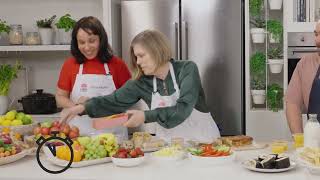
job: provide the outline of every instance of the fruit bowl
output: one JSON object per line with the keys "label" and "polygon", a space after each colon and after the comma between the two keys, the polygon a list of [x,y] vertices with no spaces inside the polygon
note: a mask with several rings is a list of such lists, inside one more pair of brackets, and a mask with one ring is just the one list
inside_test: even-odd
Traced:
{"label": "fruit bowl", "polygon": [[131,167],[139,165],[144,162],[145,158],[145,156],[140,156],[142,157],[130,158],[119,158],[111,157],[112,162],[117,166],[124,167]]}

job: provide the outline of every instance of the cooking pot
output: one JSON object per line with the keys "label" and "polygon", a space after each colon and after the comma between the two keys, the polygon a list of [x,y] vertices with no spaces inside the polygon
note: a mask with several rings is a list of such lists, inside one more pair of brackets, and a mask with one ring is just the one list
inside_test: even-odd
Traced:
{"label": "cooking pot", "polygon": [[37,89],[36,92],[23,97],[22,98],[22,99],[17,101],[20,103],[22,103],[24,113],[31,114],[49,114],[56,113],[57,111],[57,107],[55,97],[54,95],[47,93],[43,93],[43,89]]}

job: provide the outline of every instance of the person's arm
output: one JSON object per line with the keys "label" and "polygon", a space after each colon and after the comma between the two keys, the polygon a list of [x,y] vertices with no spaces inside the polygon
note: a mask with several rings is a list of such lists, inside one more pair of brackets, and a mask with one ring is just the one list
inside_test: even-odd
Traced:
{"label": "person's arm", "polygon": [[301,76],[301,72],[303,69],[301,64],[302,60],[298,63],[289,83],[286,95],[286,116],[288,125],[292,134],[296,133],[300,133],[303,132],[302,121],[302,114],[303,100],[302,83]]}
{"label": "person's arm", "polygon": [[177,126],[183,122],[190,115],[194,108],[199,96],[199,92],[201,85],[200,76],[196,64],[191,61],[187,62],[182,68],[179,77],[181,78],[178,78],[180,82],[176,82],[180,84],[180,96],[175,106],[159,108],[153,110],[145,111],[145,122],[156,122],[165,128],[173,128]]}
{"label": "person's arm", "polygon": [[84,104],[85,106],[85,112],[91,117],[102,117],[124,112],[130,107],[136,103],[141,99],[140,93],[141,89],[139,89],[134,80],[129,80],[126,84],[119,89],[118,89],[111,94],[106,96],[95,97],[90,99]]}
{"label": "person's arm", "polygon": [[64,90],[59,88],[57,88],[56,95],[55,94],[56,101],[58,106],[63,108],[67,108],[75,106],[75,104],[70,98],[70,92]]}
{"label": "person's arm", "polygon": [[292,104],[287,102],[286,105],[286,115],[288,124],[292,134],[298,133],[302,133],[303,131],[302,118],[301,113],[301,109],[296,104]]}

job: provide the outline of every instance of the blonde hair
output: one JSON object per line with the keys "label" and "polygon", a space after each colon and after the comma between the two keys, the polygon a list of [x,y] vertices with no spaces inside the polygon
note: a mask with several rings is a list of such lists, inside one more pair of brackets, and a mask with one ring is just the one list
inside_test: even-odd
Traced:
{"label": "blonde hair", "polygon": [[142,70],[137,64],[137,59],[134,53],[133,47],[138,44],[142,46],[149,53],[151,57],[155,61],[156,65],[156,69],[168,62],[169,62],[172,56],[172,53],[169,41],[165,35],[160,32],[156,30],[146,30],[142,32],[141,32],[137,35],[134,38],[131,43],[130,48],[130,63],[132,70],[133,79],[138,79],[143,75],[143,71]]}

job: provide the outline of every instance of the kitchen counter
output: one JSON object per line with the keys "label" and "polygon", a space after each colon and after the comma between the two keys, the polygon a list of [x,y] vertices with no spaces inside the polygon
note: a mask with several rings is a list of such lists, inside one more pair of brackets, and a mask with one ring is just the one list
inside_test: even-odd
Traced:
{"label": "kitchen counter", "polygon": [[[270,153],[269,149],[237,152],[235,162],[233,163],[219,166],[215,165],[208,166],[201,164],[197,164],[192,161],[193,160],[187,159],[170,164],[168,163],[158,163],[153,161],[147,156],[147,160],[141,165],[136,167],[126,168],[117,167],[113,163],[109,163],[79,168],[72,168],[60,174],[50,174],[42,170],[37,163],[35,156],[28,156],[16,162],[9,164],[0,166],[0,179],[11,180],[25,179],[36,180],[51,180],[55,179],[66,180],[96,180],[100,179],[117,180],[124,180],[128,179],[133,180],[158,180],[171,179],[194,180],[200,179],[202,180],[223,179],[230,180],[228,179],[263,180],[296,180],[312,180],[319,179],[320,175],[314,175],[309,173],[305,168],[297,166],[295,169],[281,173],[261,173],[250,171],[242,167],[239,163],[249,158],[255,157],[262,153]],[[57,166],[44,164],[44,165],[52,170]]]}

